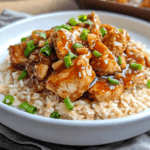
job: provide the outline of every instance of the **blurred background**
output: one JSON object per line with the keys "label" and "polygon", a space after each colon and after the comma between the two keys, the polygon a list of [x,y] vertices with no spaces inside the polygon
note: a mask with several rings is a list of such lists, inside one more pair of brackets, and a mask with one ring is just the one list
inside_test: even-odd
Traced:
{"label": "blurred background", "polygon": [[[57,11],[66,10],[72,10],[79,9],[79,7],[83,9],[86,8],[87,10],[87,7],[83,5],[86,3],[88,3],[86,4],[96,1],[103,1],[111,3],[120,3],[124,5],[130,5],[136,7],[141,7],[150,8],[150,0],[0,0],[0,14],[4,9],[8,9],[19,12],[28,13],[33,15],[40,14]],[[93,7],[92,8],[93,10]]]}

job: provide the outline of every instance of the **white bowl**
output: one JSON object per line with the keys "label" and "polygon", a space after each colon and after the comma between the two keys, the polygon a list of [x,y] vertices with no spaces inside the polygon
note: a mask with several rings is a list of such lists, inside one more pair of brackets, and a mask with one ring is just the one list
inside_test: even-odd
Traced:
{"label": "white bowl", "polygon": [[[14,130],[27,136],[44,141],[49,142],[61,144],[72,145],[93,145],[104,144],[118,141],[130,138],[136,136],[149,130],[150,128],[150,113],[148,109],[138,114],[131,116],[122,118],[105,120],[86,121],[64,120],[58,120],[30,114],[11,107],[4,104],[0,102],[0,122]],[[8,53],[7,49],[9,45],[18,43],[22,37],[27,36],[32,30],[39,29],[49,29],[54,26],[63,24],[63,23],[67,22],[69,18],[73,17],[77,18],[81,14],[88,14],[93,11],[66,11],[64,12],[60,12],[41,15],[33,17],[23,20],[17,22],[0,29],[0,33],[1,37],[0,42],[0,59],[2,62]],[[113,13],[109,13],[98,11],[95,12],[100,16],[102,23],[109,24],[113,25],[117,27],[127,29],[133,39],[141,42],[147,46],[147,50],[150,50],[150,25],[148,22],[130,17]],[[3,95],[0,98],[1,102],[3,99]]]}

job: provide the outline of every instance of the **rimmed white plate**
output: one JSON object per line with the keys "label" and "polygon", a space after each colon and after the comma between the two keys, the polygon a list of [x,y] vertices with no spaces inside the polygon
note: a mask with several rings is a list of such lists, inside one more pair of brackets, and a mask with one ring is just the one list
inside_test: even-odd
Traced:
{"label": "rimmed white plate", "polygon": [[[148,109],[138,114],[132,116],[116,119],[105,120],[87,121],[63,120],[58,120],[30,114],[11,107],[4,104],[0,102],[0,122],[14,130],[27,136],[37,139],[49,142],[70,145],[93,145],[104,144],[118,141],[126,139],[133,137],[150,130],[150,113]],[[31,17],[27,19],[22,20],[7,26],[0,29],[0,61],[3,61],[8,53],[7,49],[9,45],[18,43],[22,37],[26,36],[30,34],[32,30],[39,29],[45,29],[47,30],[54,26],[63,24],[68,21],[72,17],[77,18],[81,14],[88,14],[93,11],[83,11],[69,11],[53,13]],[[147,50],[150,50],[150,23],[145,21],[122,15],[118,15],[118,14],[99,11],[95,11],[100,17],[102,23],[109,24],[113,25],[119,28],[127,29],[129,31],[131,38],[141,42],[147,46]],[[1,102],[3,99],[3,95],[0,98]]]}

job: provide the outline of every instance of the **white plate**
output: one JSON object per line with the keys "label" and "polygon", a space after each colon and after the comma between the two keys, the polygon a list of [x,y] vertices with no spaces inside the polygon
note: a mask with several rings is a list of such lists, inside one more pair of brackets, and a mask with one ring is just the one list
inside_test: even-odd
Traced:
{"label": "white plate", "polygon": [[[45,141],[50,142],[69,145],[93,145],[104,144],[118,141],[130,138],[145,132],[150,129],[150,113],[148,109],[138,114],[132,116],[116,119],[105,120],[87,121],[81,121],[61,120],[53,119],[35,115],[29,114],[25,112],[19,110],[6,105],[0,102],[0,122],[14,130],[18,132],[33,138]],[[7,49],[10,44],[14,44],[20,42],[21,37],[29,35],[32,30],[39,29],[49,29],[54,26],[63,24],[69,20],[69,18],[73,17],[77,18],[81,14],[88,14],[92,11],[67,11],[65,12],[60,12],[41,15],[29,18],[15,23],[0,29],[0,59],[1,61],[5,58],[8,53]],[[145,21],[112,13],[108,13],[99,11],[95,11],[100,17],[102,23],[109,24],[113,25],[117,27],[127,29],[133,39],[141,42],[147,46],[147,50],[150,50],[150,24]]]}

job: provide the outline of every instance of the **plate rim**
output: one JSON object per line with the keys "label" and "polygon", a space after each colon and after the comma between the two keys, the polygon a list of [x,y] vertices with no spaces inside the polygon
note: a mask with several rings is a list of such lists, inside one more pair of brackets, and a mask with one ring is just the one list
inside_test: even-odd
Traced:
{"label": "plate rim", "polygon": [[[140,121],[145,120],[145,119],[150,117],[150,113],[148,112],[144,112],[140,113],[130,116],[119,118],[112,119],[96,120],[73,120],[55,119],[46,117],[38,115],[34,115],[26,112],[20,111],[20,110],[10,106],[8,106],[0,102],[0,108],[15,115],[19,115],[20,117],[24,117],[25,119],[32,120],[32,121],[45,123],[57,125],[71,126],[76,127],[81,126],[85,127],[96,126],[108,126],[125,124],[130,122],[131,123],[136,121]],[[19,24],[25,23],[32,20],[41,18],[45,17],[54,16],[64,15],[70,12],[74,13],[77,12],[86,13],[90,13],[93,11],[97,13],[104,13],[104,15],[123,17],[125,19],[132,20],[130,21],[135,21],[139,23],[147,25],[149,27],[150,27],[150,23],[147,21],[141,19],[126,15],[122,14],[114,13],[105,11],[91,10],[69,10],[67,11],[60,11],[43,14],[38,15],[23,19],[10,24],[5,26],[0,29],[0,33],[7,29]]]}

